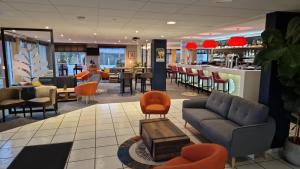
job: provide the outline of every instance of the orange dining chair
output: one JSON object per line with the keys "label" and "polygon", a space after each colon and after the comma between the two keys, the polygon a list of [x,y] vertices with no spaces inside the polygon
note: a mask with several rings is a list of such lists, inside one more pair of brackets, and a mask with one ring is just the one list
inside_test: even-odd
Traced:
{"label": "orange dining chair", "polygon": [[170,106],[170,102],[171,104],[170,98],[165,92],[157,91],[150,91],[141,96],[140,100],[140,104],[142,111],[145,115],[145,119],[147,119],[147,116],[148,114],[150,119],[150,114],[156,114],[163,115],[165,119],[165,115],[168,113]]}
{"label": "orange dining chair", "polygon": [[181,155],[172,159],[168,161],[162,165],[154,168],[155,169],[224,169],[228,157],[228,153],[226,149],[222,146],[217,144],[195,144],[193,145],[187,146],[182,148]]}
{"label": "orange dining chair", "polygon": [[84,83],[79,85],[75,87],[75,92],[77,97],[86,97],[86,104],[87,104],[90,97],[90,96],[94,96],[94,98],[97,91],[97,89],[98,83],[96,82],[87,82],[89,83]]}
{"label": "orange dining chair", "polygon": [[88,71],[83,71],[75,75],[76,79],[79,81],[84,81],[88,79],[90,75],[90,72]]}

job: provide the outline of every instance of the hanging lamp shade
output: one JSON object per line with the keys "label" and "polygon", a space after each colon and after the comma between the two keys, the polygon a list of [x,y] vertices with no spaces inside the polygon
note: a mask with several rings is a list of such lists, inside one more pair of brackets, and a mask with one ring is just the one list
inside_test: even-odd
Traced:
{"label": "hanging lamp shade", "polygon": [[188,49],[192,50],[197,49],[198,46],[196,42],[186,42],[185,48],[186,47]]}
{"label": "hanging lamp shade", "polygon": [[217,41],[213,40],[205,40],[202,45],[203,48],[216,48],[218,45]]}
{"label": "hanging lamp shade", "polygon": [[236,37],[231,37],[227,42],[228,45],[231,46],[244,46],[248,43],[246,38],[245,37],[241,37],[235,36]]}

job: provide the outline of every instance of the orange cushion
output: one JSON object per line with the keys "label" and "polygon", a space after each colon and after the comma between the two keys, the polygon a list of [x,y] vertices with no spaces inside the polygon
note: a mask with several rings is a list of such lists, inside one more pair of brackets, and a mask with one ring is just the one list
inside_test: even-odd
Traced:
{"label": "orange cushion", "polygon": [[149,104],[151,105],[147,105],[145,108],[145,110],[149,113],[153,113],[153,114],[157,113],[158,114],[166,112],[165,111],[165,107],[163,105],[159,104]]}
{"label": "orange cushion", "polygon": [[174,158],[168,161],[163,165],[166,166],[175,166],[179,165],[192,163],[192,161],[190,161],[184,158],[180,157],[175,157],[177,158]]}

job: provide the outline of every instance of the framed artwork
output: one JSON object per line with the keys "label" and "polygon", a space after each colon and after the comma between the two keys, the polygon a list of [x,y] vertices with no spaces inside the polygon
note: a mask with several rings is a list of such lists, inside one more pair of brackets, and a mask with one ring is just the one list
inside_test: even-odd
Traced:
{"label": "framed artwork", "polygon": [[156,48],[156,62],[165,62],[165,49],[163,48]]}
{"label": "framed artwork", "polygon": [[136,57],[136,52],[134,51],[128,51],[128,59],[135,59]]}

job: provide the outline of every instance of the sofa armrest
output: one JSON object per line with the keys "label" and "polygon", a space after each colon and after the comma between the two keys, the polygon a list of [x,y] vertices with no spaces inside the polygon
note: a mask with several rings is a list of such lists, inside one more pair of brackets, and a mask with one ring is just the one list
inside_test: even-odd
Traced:
{"label": "sofa armrest", "polygon": [[205,108],[206,106],[205,107],[207,99],[192,99],[190,100],[184,100],[183,103],[183,108]]}
{"label": "sofa armrest", "polygon": [[275,120],[273,118],[269,117],[268,121],[265,123],[240,127],[234,130],[232,134],[232,137],[230,149],[230,154],[232,157],[236,157],[243,156],[251,154],[261,153],[269,149],[271,145],[275,133],[276,123],[275,125]]}
{"label": "sofa armrest", "polygon": [[56,104],[57,100],[56,96],[57,98],[57,90],[55,89],[50,89],[49,94],[50,100],[52,105]]}

